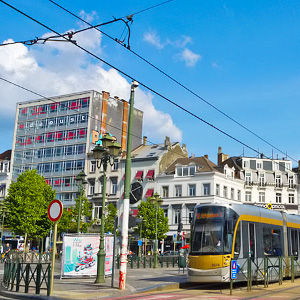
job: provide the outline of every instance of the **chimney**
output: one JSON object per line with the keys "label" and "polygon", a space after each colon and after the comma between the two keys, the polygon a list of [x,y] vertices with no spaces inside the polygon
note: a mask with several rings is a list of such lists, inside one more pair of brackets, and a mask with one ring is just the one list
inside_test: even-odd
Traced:
{"label": "chimney", "polygon": [[143,146],[146,146],[147,144],[147,136],[143,136]]}
{"label": "chimney", "polygon": [[171,144],[170,139],[167,135],[164,142],[164,146],[166,150],[167,149],[171,147]]}
{"label": "chimney", "polygon": [[229,155],[228,154],[224,154],[222,153],[222,149],[220,146],[218,149],[217,162],[218,160],[218,166],[221,166],[222,162],[228,159]]}
{"label": "chimney", "polygon": [[206,157],[204,158],[208,159],[208,155],[207,154],[203,156]]}

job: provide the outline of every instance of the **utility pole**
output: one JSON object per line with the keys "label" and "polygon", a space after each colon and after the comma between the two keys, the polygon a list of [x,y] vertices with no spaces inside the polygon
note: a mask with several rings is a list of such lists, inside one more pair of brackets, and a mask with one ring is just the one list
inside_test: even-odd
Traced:
{"label": "utility pole", "polygon": [[121,250],[120,261],[119,284],[119,289],[125,289],[126,280],[127,264],[127,258],[128,236],[129,209],[130,186],[131,176],[131,158],[132,136],[133,117],[134,101],[134,91],[139,85],[137,81],[132,81],[131,86],[130,105],[128,121],[127,136],[127,147],[125,167],[125,177],[124,190],[123,213],[122,223],[121,238]]}

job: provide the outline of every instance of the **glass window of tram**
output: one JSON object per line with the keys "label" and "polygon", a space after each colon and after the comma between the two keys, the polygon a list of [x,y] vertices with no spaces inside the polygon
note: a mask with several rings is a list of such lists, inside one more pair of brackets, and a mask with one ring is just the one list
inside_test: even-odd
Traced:
{"label": "glass window of tram", "polygon": [[199,207],[196,211],[196,215],[195,222],[193,228],[193,239],[192,243],[191,252],[195,254],[213,255],[222,254],[230,254],[232,250],[232,247],[234,230],[238,216],[233,210],[223,207],[219,207],[215,206],[211,207],[207,206],[208,207]]}

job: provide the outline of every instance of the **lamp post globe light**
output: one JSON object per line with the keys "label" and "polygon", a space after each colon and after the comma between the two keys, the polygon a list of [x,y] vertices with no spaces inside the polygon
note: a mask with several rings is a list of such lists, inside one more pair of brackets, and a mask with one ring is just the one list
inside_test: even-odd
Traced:
{"label": "lamp post globe light", "polygon": [[80,229],[81,214],[82,208],[82,197],[83,199],[85,188],[84,190],[84,185],[88,183],[87,182],[85,179],[86,175],[83,170],[75,177],[75,178],[77,186],[78,186],[79,202],[79,206],[77,224],[77,232],[79,235]]}
{"label": "lamp post globe light", "polygon": [[158,241],[157,234],[158,236],[157,227],[157,216],[159,207],[162,205],[163,201],[160,197],[158,193],[156,192],[150,199],[151,202],[155,208],[155,241],[154,258],[154,268],[157,268],[158,266],[157,262],[158,258],[158,244],[157,246]]}
{"label": "lamp post globe light", "polygon": [[100,239],[99,250],[97,254],[97,273],[95,283],[105,283],[105,261],[104,238],[105,216],[105,205],[106,183],[106,173],[108,164],[113,165],[114,163],[114,158],[120,154],[121,145],[114,140],[116,139],[108,134],[106,134],[100,139],[102,142],[102,146],[96,145],[93,150],[93,156],[96,161],[97,168],[100,169],[103,165],[103,177],[102,200],[102,205],[101,224]]}

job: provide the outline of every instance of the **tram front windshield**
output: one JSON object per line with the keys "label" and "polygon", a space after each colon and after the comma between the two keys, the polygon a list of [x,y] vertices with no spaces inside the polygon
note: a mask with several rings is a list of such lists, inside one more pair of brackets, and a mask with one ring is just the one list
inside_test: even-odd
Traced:
{"label": "tram front windshield", "polygon": [[234,230],[238,216],[232,209],[224,207],[214,206],[206,206],[202,207],[196,208],[194,221],[192,233],[191,254],[204,254],[208,255],[229,254],[231,253],[232,249],[233,238]]}

